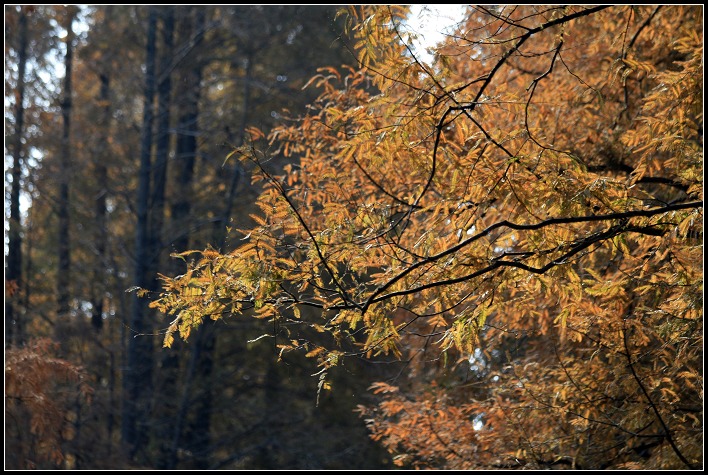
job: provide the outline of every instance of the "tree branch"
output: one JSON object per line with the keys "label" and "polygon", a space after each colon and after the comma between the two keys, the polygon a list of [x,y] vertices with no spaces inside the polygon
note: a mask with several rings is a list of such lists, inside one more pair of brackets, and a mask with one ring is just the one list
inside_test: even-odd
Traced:
{"label": "tree branch", "polygon": [[655,414],[658,421],[664,430],[665,438],[670,445],[677,456],[689,469],[699,469],[700,465],[690,463],[681,452],[674,441],[669,428],[660,413],[656,405],[653,401],[647,390],[641,381],[634,367],[628,344],[627,335],[627,330],[626,317],[622,334],[625,351],[625,355],[627,359],[630,370],[634,378]]}
{"label": "tree branch", "polygon": [[324,255],[315,237],[307,224],[295,205],[290,198],[280,182],[267,172],[258,159],[252,158],[251,159],[265,176],[278,191],[288,204],[309,237],[318,255],[320,261],[325,268],[330,277],[338,289],[345,302],[348,302],[357,307],[357,303],[352,300],[343,286],[339,281]]}
{"label": "tree branch", "polygon": [[515,230],[535,230],[558,224],[566,224],[586,222],[597,222],[617,220],[624,220],[635,217],[650,217],[672,211],[684,209],[703,208],[702,200],[668,205],[664,207],[646,210],[635,210],[626,212],[562,218],[553,218],[533,224],[516,224],[505,220],[492,225],[475,235],[435,255],[431,256],[408,267],[375,290],[361,308],[363,312],[373,303],[395,296],[405,295],[437,286],[458,283],[482,275],[502,266],[515,267],[535,273],[543,273],[585,248],[600,240],[606,239],[625,231],[631,231],[635,229],[639,232],[647,233],[647,227],[613,227],[601,234],[591,236],[576,244],[574,248],[560,259],[556,259],[542,268],[533,268],[517,262],[497,260],[493,264],[471,274],[454,279],[428,284],[411,289],[394,292],[381,296],[386,290],[421,266],[440,260],[457,252],[499,228],[505,227]]}

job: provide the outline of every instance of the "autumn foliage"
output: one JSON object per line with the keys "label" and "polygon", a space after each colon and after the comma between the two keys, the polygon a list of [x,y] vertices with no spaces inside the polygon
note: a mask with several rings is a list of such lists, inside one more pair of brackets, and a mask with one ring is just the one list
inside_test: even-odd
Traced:
{"label": "autumn foliage", "polygon": [[47,339],[36,339],[21,348],[5,350],[5,416],[6,462],[9,466],[25,469],[54,469],[71,467],[71,461],[67,465],[64,444],[74,438],[76,431],[73,424],[77,408],[90,402],[93,390],[87,382],[85,373],[81,368],[57,356],[58,345]]}
{"label": "autumn foliage", "polygon": [[[163,293],[151,304],[171,317],[164,344],[171,346],[176,332],[184,339],[206,319],[235,318],[247,313],[273,322],[279,352],[302,351],[319,362],[320,389],[328,388],[328,376],[346,357],[404,361],[397,378],[371,387],[382,398],[379,406],[359,408],[374,437],[386,446],[400,466],[455,469],[495,468],[666,469],[702,467],[703,77],[702,6],[526,6],[474,7],[429,65],[417,60],[404,25],[405,6],[352,8],[349,19],[358,36],[359,69],[326,67],[309,84],[323,91],[306,117],[296,117],[267,136],[251,128],[251,142],[230,154],[252,168],[254,180],[264,186],[253,228],[244,230],[241,246],[229,252],[194,251],[178,256],[193,261],[185,275],[163,278]],[[273,160],[297,160],[280,173]]]}

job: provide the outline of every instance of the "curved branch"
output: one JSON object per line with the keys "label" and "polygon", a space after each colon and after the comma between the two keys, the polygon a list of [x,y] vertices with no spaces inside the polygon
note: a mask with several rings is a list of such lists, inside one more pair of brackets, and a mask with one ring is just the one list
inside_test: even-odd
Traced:
{"label": "curved branch", "polygon": [[391,198],[396,202],[407,207],[418,209],[422,209],[422,206],[414,204],[409,203],[396,196],[389,192],[369,174],[354,156],[351,156],[355,164],[359,169],[374,186],[387,196]]}
{"label": "curved branch", "polygon": [[[632,48],[637,39],[640,34],[650,23],[654,17],[663,6],[659,5],[655,9],[643,23],[638,29],[635,33],[628,46],[628,50]],[[626,51],[623,56],[626,57]]]}
{"label": "curved branch", "polygon": [[349,296],[346,290],[339,281],[324,255],[315,237],[307,224],[295,205],[287,194],[281,183],[266,171],[258,159],[248,157],[253,161],[263,174],[278,191],[288,204],[309,237],[318,255],[319,260],[325,268],[330,277],[338,289],[345,302],[349,302],[358,307],[358,306]]}
{"label": "curved branch", "polygon": [[[582,11],[573,13],[547,22],[535,28],[529,30],[519,38],[519,40],[512,48],[505,52],[486,78],[473,102],[478,102],[487,86],[491,83],[493,77],[512,54],[518,50],[530,37],[539,32],[551,27],[566,23],[572,20],[595,13],[610,7],[610,5],[606,5],[589,8]],[[473,81],[456,88],[451,92],[455,93],[464,90],[478,80]]]}
{"label": "curved branch", "polygon": [[604,232],[595,234],[576,244],[572,249],[562,256],[539,268],[533,267],[514,260],[510,261],[498,259],[493,261],[493,264],[466,275],[451,279],[428,283],[414,288],[393,292],[371,299],[371,303],[389,299],[395,296],[401,296],[419,292],[426,289],[440,286],[451,285],[469,280],[480,276],[502,267],[513,267],[521,269],[534,274],[543,274],[552,268],[565,263],[567,259],[598,242],[609,239],[625,231],[624,226],[620,225],[616,225]]}
{"label": "curved branch", "polygon": [[[455,279],[422,286],[406,291],[398,291],[381,296],[386,290],[421,266],[434,262],[451,255],[496,230],[503,227],[515,230],[538,230],[552,225],[588,222],[598,222],[616,220],[623,220],[635,217],[650,217],[672,211],[684,209],[702,208],[702,201],[694,201],[692,202],[680,203],[658,208],[646,210],[637,210],[619,213],[561,218],[553,218],[533,224],[516,224],[505,220],[494,224],[473,236],[435,255],[431,256],[408,267],[375,290],[361,308],[364,313],[371,304],[396,295],[405,295],[436,286],[458,283],[478,276],[503,266],[515,267],[536,273],[543,273],[563,261],[557,259],[541,268],[533,268],[517,262],[497,260],[492,264],[474,273]],[[598,235],[593,235],[577,244],[563,259],[569,257],[597,241],[592,239]],[[630,229],[625,227],[621,232],[614,227],[602,234],[603,236],[613,229],[616,234]],[[642,232],[647,233],[646,228],[637,228]],[[598,239],[608,239],[602,236]]]}
{"label": "curved branch", "polygon": [[539,143],[533,135],[529,127],[528,121],[529,115],[529,107],[531,103],[537,87],[540,81],[550,75],[554,67],[556,61],[559,56],[564,43],[562,37],[554,51],[549,68],[541,75],[533,80],[531,85],[526,89],[531,91],[529,97],[525,105],[524,114],[524,127],[530,139],[544,150],[549,148]]}
{"label": "curved branch", "polygon": [[658,421],[664,430],[665,438],[679,459],[690,469],[697,469],[701,467],[696,464],[691,464],[680,451],[672,437],[670,430],[648,392],[635,370],[633,364],[627,340],[627,335],[626,318],[625,320],[625,327],[622,331],[623,342],[625,349],[625,355],[627,359],[630,370],[634,378],[655,414]]}

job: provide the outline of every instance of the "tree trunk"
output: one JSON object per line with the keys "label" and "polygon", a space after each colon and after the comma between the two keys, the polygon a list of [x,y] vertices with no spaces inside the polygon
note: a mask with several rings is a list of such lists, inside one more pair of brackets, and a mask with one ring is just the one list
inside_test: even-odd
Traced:
{"label": "tree trunk", "polygon": [[[185,79],[179,97],[183,100],[178,103],[178,118],[176,160],[175,164],[176,170],[177,197],[171,208],[172,219],[175,229],[187,229],[191,210],[192,188],[194,167],[198,149],[197,138],[199,131],[198,124],[202,74],[202,63],[186,63],[181,76]],[[175,418],[165,456],[163,468],[170,469],[176,467],[178,450],[181,443],[195,456],[195,468],[206,468],[210,453],[210,434],[211,388],[209,381],[197,385],[204,395],[196,401],[198,416],[203,418],[199,428],[192,427],[183,434],[195,379],[199,378],[201,382],[204,368],[197,369],[197,361],[202,350],[204,337],[199,333],[194,342],[193,352],[187,368],[187,373],[183,379],[182,398],[174,407]],[[183,18],[183,24],[180,31],[185,33],[195,45],[203,38],[205,24],[204,9],[193,8],[189,17]],[[169,386],[177,394],[176,376],[170,379],[168,373],[176,373],[179,366],[179,354],[174,350],[165,353],[162,366],[165,390]],[[190,245],[188,232],[180,232],[171,244],[176,253],[188,250]],[[172,260],[172,272],[179,273],[184,271],[184,264],[177,260]],[[205,404],[210,412],[205,415],[200,410]]]}
{"label": "tree trunk", "polygon": [[[210,438],[213,397],[211,389],[214,365],[213,361],[217,335],[212,325],[204,324],[199,327],[195,339],[195,345],[193,357],[195,361],[195,377],[200,378],[200,383],[193,385],[199,392],[193,399],[194,416],[189,418],[190,424],[185,434],[185,445],[194,455],[194,464],[197,469],[206,469],[210,466],[211,446]],[[235,164],[225,208],[221,220],[215,223],[213,240],[220,250],[225,245],[228,227],[237,191],[240,174],[239,164]],[[248,108],[250,100],[251,86],[252,58],[249,56],[244,81],[244,108],[237,146],[242,145],[248,118]]]}
{"label": "tree trunk", "polygon": [[[184,444],[194,456],[194,466],[198,469],[205,469],[210,466],[211,454],[211,418],[213,402],[212,385],[214,352],[216,345],[217,332],[213,331],[212,325],[204,324],[198,328],[193,350],[191,367],[194,374],[190,376],[187,384],[192,385],[199,392],[192,398],[194,414],[189,420],[189,426],[185,432],[184,439]],[[240,175],[237,163],[234,169],[225,208],[222,215],[222,219],[215,222],[213,240],[220,249],[224,246],[226,238],[226,229],[229,223]],[[242,145],[248,114],[248,105],[250,98],[250,77],[252,61],[248,60],[244,89],[244,112],[238,145]],[[187,388],[182,406],[188,403],[189,387]],[[200,380],[192,384],[193,377]],[[187,418],[183,415],[180,422]]]}
{"label": "tree trunk", "polygon": [[73,41],[74,40],[73,23],[76,13],[70,6],[66,11],[66,26],[67,34],[66,41],[65,74],[61,110],[63,121],[63,130],[61,143],[59,179],[58,216],[59,220],[58,227],[58,261],[57,284],[57,305],[59,317],[68,315],[70,308],[70,238],[69,234],[70,220],[70,189],[71,167],[71,150],[70,146],[72,97],[72,81]]}
{"label": "tree trunk", "polygon": [[[154,281],[153,276],[157,270],[162,249],[162,243],[161,234],[164,221],[165,193],[170,137],[170,126],[171,64],[173,57],[174,6],[165,6],[160,9],[163,26],[163,43],[164,47],[161,53],[161,68],[158,89],[158,107],[156,153],[152,181],[152,191],[150,211],[150,229],[149,233],[150,247],[149,266],[147,270],[150,277],[150,281]],[[157,288],[157,281],[150,285],[150,290]]]}
{"label": "tree trunk", "polygon": [[[155,290],[160,286],[155,278],[164,246],[161,236],[164,223],[165,197],[170,139],[170,102],[172,90],[171,75],[174,58],[174,37],[175,11],[173,5],[161,9],[163,44],[160,65],[160,78],[158,86],[158,116],[156,154],[151,204],[150,255],[149,277],[151,290]],[[173,468],[169,447],[175,416],[175,397],[177,386],[179,359],[175,349],[160,352],[159,372],[155,376],[156,383],[154,396],[155,404],[153,429],[157,446],[156,465],[159,469]],[[179,139],[176,154],[179,154]]]}
{"label": "tree trunk", "polygon": [[186,431],[185,444],[194,457],[194,465],[196,469],[208,469],[210,465],[212,447],[211,442],[211,418],[213,410],[213,396],[212,389],[213,385],[214,353],[216,342],[216,333],[213,322],[206,322],[199,328],[196,340],[195,356],[197,374],[200,379],[200,383],[194,386],[199,392],[193,402],[194,417],[190,419],[190,425]]}
{"label": "tree trunk", "polygon": [[[140,463],[144,461],[147,442],[147,420],[149,416],[149,404],[152,387],[153,342],[151,336],[144,334],[150,331],[146,300],[134,292],[132,298],[132,305],[129,325],[131,334],[128,340],[127,360],[123,380],[122,439],[131,459]],[[154,114],[156,39],[157,7],[149,7],[146,52],[146,85],[145,89],[138,191],[136,207],[137,213],[134,278],[136,287],[145,288],[147,282],[146,273],[149,243],[149,226],[148,215],[150,188],[152,133]]]}
{"label": "tree trunk", "polygon": [[102,105],[102,111],[99,129],[106,133],[99,142],[98,150],[96,151],[95,170],[96,181],[98,187],[95,205],[95,243],[97,264],[94,268],[94,285],[92,289],[92,314],[91,318],[92,326],[99,333],[103,325],[103,316],[105,292],[105,277],[106,243],[108,238],[107,229],[107,209],[106,205],[108,176],[105,158],[107,151],[104,146],[109,133],[110,115],[109,78],[104,70],[99,76],[100,84],[99,100]]}
{"label": "tree trunk", "polygon": [[[235,163],[232,178],[230,183],[229,190],[221,220],[216,222],[214,228],[214,241],[221,252],[226,242],[227,230],[231,217],[241,175],[239,163]],[[238,133],[237,147],[243,145],[244,141],[246,128],[248,123],[251,94],[251,89],[253,65],[253,54],[247,53],[245,75],[244,79],[243,106],[240,129]]]}
{"label": "tree trunk", "polygon": [[28,36],[27,15],[24,7],[20,7],[19,21],[18,70],[15,111],[15,127],[13,141],[13,152],[12,181],[10,193],[10,211],[8,252],[6,272],[5,329],[5,337],[6,347],[13,345],[13,338],[17,344],[22,344],[23,337],[21,316],[17,305],[20,285],[22,277],[22,245],[20,201],[22,166],[22,136],[24,132],[24,118],[25,74],[27,59]]}
{"label": "tree trunk", "polygon": [[[182,86],[179,96],[182,100],[177,104],[178,110],[178,118],[175,169],[177,191],[175,201],[171,208],[172,222],[183,228],[191,212],[192,184],[197,151],[197,136],[199,132],[198,124],[202,74],[202,63],[189,64],[182,71],[181,75],[183,79]],[[192,10],[198,17],[195,21],[194,27],[183,24],[182,32],[187,28],[186,34],[195,31],[199,34],[204,28],[204,12],[199,6]],[[180,231],[172,243],[173,249],[177,252],[182,252],[188,250],[189,244],[189,233]],[[173,265],[181,266],[180,261],[172,259]]]}

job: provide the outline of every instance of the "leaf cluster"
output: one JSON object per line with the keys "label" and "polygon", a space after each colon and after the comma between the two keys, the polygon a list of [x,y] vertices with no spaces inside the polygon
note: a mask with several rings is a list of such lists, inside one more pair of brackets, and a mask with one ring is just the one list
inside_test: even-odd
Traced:
{"label": "leaf cluster", "polygon": [[[176,330],[184,337],[205,319],[248,311],[293,330],[281,351],[304,350],[326,371],[347,356],[394,357],[405,361],[410,369],[405,385],[376,384],[375,391],[386,395],[378,408],[362,408],[372,432],[405,466],[454,468],[571,466],[575,468],[619,467],[694,468],[700,464],[702,340],[702,44],[699,13],[692,7],[474,7],[454,38],[440,49],[433,67],[421,63],[407,46],[399,7],[367,7],[350,12],[358,33],[359,70],[324,68],[310,83],[323,91],[306,116],[297,119],[238,151],[264,185],[255,228],[244,230],[244,245],[226,254],[205,250],[186,275],[164,279],[164,292],[152,305],[176,317],[167,332],[166,346]],[[282,156],[300,159],[278,176],[268,169],[269,159]],[[331,336],[332,345],[312,344],[300,328]],[[478,350],[484,354],[484,371],[464,368]],[[466,376],[453,383],[447,377],[461,372]],[[470,377],[479,380],[474,390],[468,386]]]}

